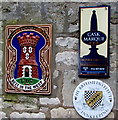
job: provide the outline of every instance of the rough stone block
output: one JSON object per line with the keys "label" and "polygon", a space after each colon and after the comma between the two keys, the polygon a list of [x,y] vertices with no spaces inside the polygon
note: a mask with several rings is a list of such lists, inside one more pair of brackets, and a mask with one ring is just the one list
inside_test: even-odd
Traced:
{"label": "rough stone block", "polygon": [[45,118],[45,114],[41,112],[37,113],[32,113],[30,114],[30,118]]}
{"label": "rough stone block", "polygon": [[40,98],[40,104],[45,105],[56,105],[60,104],[60,100],[56,97],[57,98]]}
{"label": "rough stone block", "polygon": [[69,28],[69,32],[74,32],[79,30],[79,26],[78,23],[75,25],[70,24]]}
{"label": "rough stone block", "polygon": [[3,108],[2,104],[3,102],[1,97],[0,99],[0,111],[2,111],[2,106]]}
{"label": "rough stone block", "polygon": [[69,118],[81,118],[82,119],[79,115],[75,110],[76,109],[67,109],[68,115],[69,113]]}
{"label": "rough stone block", "polygon": [[80,117],[76,112],[74,109],[65,109],[61,107],[53,109],[51,111],[51,118],[80,118]]}
{"label": "rough stone block", "polygon": [[49,109],[45,107],[41,107],[40,110],[42,112],[46,113]]}
{"label": "rough stone block", "polygon": [[3,108],[8,109],[6,108],[10,108],[14,105],[13,104],[12,102],[3,102]]}
{"label": "rough stone block", "polygon": [[59,107],[61,108],[53,109],[51,111],[51,118],[67,118],[68,117],[67,110],[63,108]]}
{"label": "rough stone block", "polygon": [[[2,67],[2,63],[3,55],[3,51],[0,50],[0,68]],[[3,69],[0,69],[0,75],[2,71],[2,70]]]}
{"label": "rough stone block", "polygon": [[62,91],[63,99],[63,105],[66,106],[73,107],[72,98],[73,98],[73,94],[75,87],[79,84],[78,81],[79,81],[78,78],[77,71],[73,70],[65,70],[64,75],[63,87]]}
{"label": "rough stone block", "polygon": [[23,95],[22,96],[18,96],[18,98],[19,102],[23,102],[33,104],[31,105],[37,104],[38,101],[37,98],[30,97]]}
{"label": "rough stone block", "polygon": [[57,37],[59,38],[56,38],[55,44],[58,46],[65,47],[69,49],[74,47],[78,42],[78,39],[73,37],[65,37],[67,38],[61,37]]}
{"label": "rough stone block", "polygon": [[[2,26],[3,22],[1,20],[0,22],[0,33],[2,33]],[[2,38],[1,36],[0,38]]]}
{"label": "rough stone block", "polygon": [[78,55],[77,52],[63,51],[65,52],[59,53],[56,54],[56,60],[55,58],[56,63],[63,63],[67,65],[78,65],[78,57],[77,59]]}
{"label": "rough stone block", "polygon": [[54,79],[59,76],[59,71],[57,70],[55,70],[53,74],[53,77]]}
{"label": "rough stone block", "polygon": [[17,112],[14,112],[10,114],[10,116],[11,120],[12,120],[13,117],[13,119],[14,120],[14,118],[29,118],[27,119],[32,118],[45,118],[45,114],[41,112],[37,113],[28,113],[24,112],[21,114]]}
{"label": "rough stone block", "polygon": [[25,103],[26,104],[13,104],[13,107],[11,107],[15,110],[33,110],[37,109],[37,105],[33,105]]}
{"label": "rough stone block", "polygon": [[27,98],[28,100],[27,96],[21,95],[23,96],[19,96],[18,99],[20,102],[27,102]]}
{"label": "rough stone block", "polygon": [[106,118],[105,120],[110,119],[114,119],[114,113],[112,111]]}
{"label": "rough stone block", "polygon": [[3,118],[6,118],[6,113],[2,112],[0,112],[0,120]]}
{"label": "rough stone block", "polygon": [[0,94],[2,94],[2,80],[0,78]]}
{"label": "rough stone block", "polygon": [[53,89],[57,89],[57,86],[55,85],[53,85]]}

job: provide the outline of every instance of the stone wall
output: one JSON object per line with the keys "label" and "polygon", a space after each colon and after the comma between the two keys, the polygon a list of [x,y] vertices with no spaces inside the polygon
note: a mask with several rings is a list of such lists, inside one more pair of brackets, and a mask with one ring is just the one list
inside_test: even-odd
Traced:
{"label": "stone wall", "polygon": [[[118,52],[116,52],[116,47],[118,46],[118,42],[116,38],[116,33],[118,29],[116,29],[118,24],[118,12],[117,10],[118,2],[109,2],[105,3],[101,2],[54,2],[50,3],[46,2],[45,3],[39,2],[1,2],[0,5],[0,118],[29,118],[81,118],[77,113],[74,108],[72,102],[72,95],[74,90],[79,83],[87,79],[88,78],[78,78],[78,50],[79,24],[78,15],[79,7],[82,6],[111,5],[110,32],[111,32],[110,39],[110,78],[106,79],[99,79],[106,83],[110,86],[113,92],[115,99],[115,104],[113,110],[107,118],[114,118],[116,114],[115,113],[118,108],[117,95],[117,87],[116,87],[118,83],[116,77],[116,72],[118,59],[116,57]],[[5,25],[24,24],[46,24],[48,23],[53,25],[53,37],[52,72],[52,94],[48,96],[38,95],[13,94],[6,94],[4,91],[4,73],[5,69],[4,62],[4,51],[5,41],[4,37],[5,31]]]}

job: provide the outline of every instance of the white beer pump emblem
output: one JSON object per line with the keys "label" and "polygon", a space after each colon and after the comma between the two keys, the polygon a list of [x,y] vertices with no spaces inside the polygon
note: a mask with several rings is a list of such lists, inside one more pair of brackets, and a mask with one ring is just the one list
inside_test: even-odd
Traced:
{"label": "white beer pump emblem", "polygon": [[81,116],[87,119],[100,119],[104,118],[110,113],[112,108],[113,108],[114,101],[113,94],[109,86],[105,83],[99,80],[93,79],[89,79],[91,80],[87,80],[79,84],[76,88],[73,95],[73,103],[76,110]]}

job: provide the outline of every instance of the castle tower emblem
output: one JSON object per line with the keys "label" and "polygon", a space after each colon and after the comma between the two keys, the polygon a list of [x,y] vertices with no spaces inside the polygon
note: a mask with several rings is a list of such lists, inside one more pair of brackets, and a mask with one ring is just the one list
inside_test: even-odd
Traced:
{"label": "castle tower emblem", "polygon": [[20,61],[18,65],[18,78],[21,77],[27,77],[34,78],[38,78],[38,65],[36,61],[35,52],[35,48],[39,40],[40,39],[38,35],[35,36],[34,33],[26,34],[28,33],[23,33],[23,36],[20,36],[20,34],[17,38],[21,47],[21,57]]}
{"label": "castle tower emblem", "polygon": [[45,94],[49,95],[51,92],[51,61],[52,41],[52,25],[48,24],[44,24],[46,25],[8,25],[6,28],[6,45],[5,49],[6,53],[5,60],[5,83],[6,81],[5,87],[5,91],[9,93],[17,93],[36,94]]}

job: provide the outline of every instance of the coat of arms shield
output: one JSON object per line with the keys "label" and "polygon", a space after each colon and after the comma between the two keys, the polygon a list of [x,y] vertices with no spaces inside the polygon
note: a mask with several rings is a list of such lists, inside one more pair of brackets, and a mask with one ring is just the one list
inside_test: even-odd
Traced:
{"label": "coat of arms shield", "polygon": [[10,25],[6,27],[6,40],[5,53],[6,51],[5,60],[5,91],[11,93],[20,93],[39,94],[50,94],[51,92],[51,57],[52,37],[52,25],[49,24],[45,25],[15,25],[14,26]]}
{"label": "coat of arms shield", "polygon": [[86,103],[90,108],[94,109],[99,106],[102,101],[103,96],[103,92],[101,91],[91,91],[89,90],[84,92],[84,96]]}

